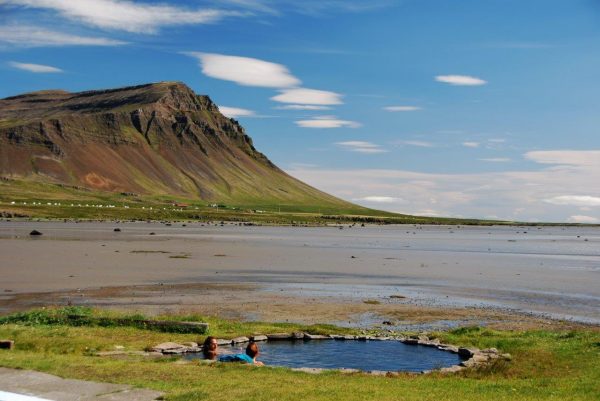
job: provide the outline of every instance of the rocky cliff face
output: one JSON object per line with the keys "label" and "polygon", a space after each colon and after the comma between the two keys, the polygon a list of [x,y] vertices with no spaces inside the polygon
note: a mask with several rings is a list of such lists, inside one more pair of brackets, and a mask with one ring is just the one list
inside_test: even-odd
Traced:
{"label": "rocky cliff face", "polygon": [[72,93],[61,91],[40,91],[0,100],[0,176],[86,187],[95,190],[199,198],[209,201],[265,201],[340,204],[345,203],[319,191],[287,175],[255,149],[251,139],[237,122],[222,115],[215,104],[206,96],[199,96],[182,83],[165,82],[117,89]]}

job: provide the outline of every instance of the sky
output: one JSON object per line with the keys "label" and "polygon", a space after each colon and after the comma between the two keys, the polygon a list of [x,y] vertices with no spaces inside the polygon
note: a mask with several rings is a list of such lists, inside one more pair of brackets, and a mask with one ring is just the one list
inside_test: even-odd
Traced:
{"label": "sky", "polygon": [[209,95],[225,114],[240,121],[259,149],[286,172],[320,189],[347,200],[376,209],[418,215],[538,221],[600,223],[600,0],[222,0],[188,1],[166,0],[0,0],[0,98],[41,89],[89,90],[163,81],[183,81],[199,94]]}

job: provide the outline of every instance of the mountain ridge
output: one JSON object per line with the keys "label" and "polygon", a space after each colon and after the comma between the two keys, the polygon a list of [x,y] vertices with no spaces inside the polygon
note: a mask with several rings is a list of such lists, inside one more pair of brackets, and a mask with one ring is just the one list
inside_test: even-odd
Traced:
{"label": "mountain ridge", "polygon": [[84,187],[93,190],[179,197],[221,202],[246,203],[292,203],[360,208],[316,189],[286,174],[255,148],[252,140],[237,121],[224,116],[208,96],[196,94],[182,82],[159,82],[118,88],[70,93],[60,90],[37,91],[0,99],[0,175],[4,177]]}

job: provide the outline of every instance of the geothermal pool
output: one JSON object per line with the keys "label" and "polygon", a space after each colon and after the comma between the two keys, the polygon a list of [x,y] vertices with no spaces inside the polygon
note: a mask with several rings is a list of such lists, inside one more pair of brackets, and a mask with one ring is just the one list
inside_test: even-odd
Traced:
{"label": "geothermal pool", "polygon": [[[453,353],[426,346],[405,344],[398,341],[351,341],[317,340],[315,341],[270,341],[258,343],[260,349],[260,353],[257,359],[270,366],[278,366],[294,368],[357,369],[364,371],[394,371],[417,372],[456,365],[463,361],[461,357]],[[219,347],[221,353],[244,353],[245,345]],[[185,355],[185,359],[203,359],[202,353]]]}

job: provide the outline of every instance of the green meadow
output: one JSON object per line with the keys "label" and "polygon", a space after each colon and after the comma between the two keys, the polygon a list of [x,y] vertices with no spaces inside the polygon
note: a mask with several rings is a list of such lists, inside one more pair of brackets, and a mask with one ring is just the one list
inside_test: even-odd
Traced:
{"label": "green meadow", "polygon": [[[139,356],[109,357],[96,356],[96,352],[120,349],[139,351],[165,341],[203,341],[203,335],[168,333],[120,325],[74,325],[60,319],[60,315],[70,311],[46,309],[0,318],[0,338],[15,339],[16,348],[12,350],[0,350],[0,366],[41,371],[65,377],[127,384],[162,391],[168,401],[217,400],[454,400],[600,400],[600,331],[596,328],[584,328],[573,330],[549,330],[501,331],[478,327],[469,327],[441,333],[429,333],[448,343],[483,348],[495,347],[513,356],[510,361],[500,360],[486,368],[445,375],[435,373],[428,375],[403,374],[395,377],[382,377],[359,373],[347,374],[332,372],[317,375],[270,367],[263,368],[232,364],[204,364],[197,362],[182,363],[177,357],[152,358]],[[223,338],[274,332],[304,331],[314,333],[340,333],[348,331],[330,326],[304,326],[289,324],[252,323],[229,321],[212,317],[171,315],[161,317],[166,319],[207,321],[211,326],[208,334]],[[95,316],[122,316],[113,312],[85,310]]]}
{"label": "green meadow", "polygon": [[371,209],[341,201],[337,204],[331,203],[316,204],[299,201],[293,204],[280,203],[275,200],[263,199],[258,200],[241,198],[221,202],[207,201],[163,195],[152,196],[110,192],[92,191],[82,188],[31,181],[11,180],[0,180],[0,212],[6,217],[18,217],[60,219],[88,219],[92,220],[109,219],[132,220],[179,220],[253,222],[268,224],[312,224],[310,225],[352,223],[393,224],[454,224],[473,225],[508,224],[500,221],[413,216],[393,213]]}

